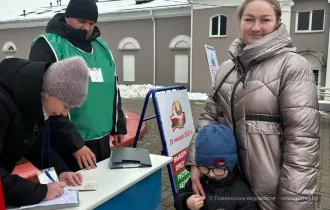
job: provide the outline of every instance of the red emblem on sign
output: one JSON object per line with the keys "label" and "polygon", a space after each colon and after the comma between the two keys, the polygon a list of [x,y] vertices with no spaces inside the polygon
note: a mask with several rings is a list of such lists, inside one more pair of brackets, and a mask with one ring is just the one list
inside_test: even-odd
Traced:
{"label": "red emblem on sign", "polygon": [[185,112],[183,112],[181,104],[179,101],[174,101],[172,104],[172,115],[170,117],[172,125],[172,130],[175,131],[176,129],[180,129],[184,127],[185,122],[186,124]]}

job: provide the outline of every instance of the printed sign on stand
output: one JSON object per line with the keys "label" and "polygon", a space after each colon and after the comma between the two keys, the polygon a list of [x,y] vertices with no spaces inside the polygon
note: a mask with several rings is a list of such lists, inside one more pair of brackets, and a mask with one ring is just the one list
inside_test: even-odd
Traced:
{"label": "printed sign on stand", "polygon": [[184,164],[188,147],[194,133],[194,126],[188,94],[186,89],[169,92],[161,93],[156,94],[157,99],[160,117],[164,134],[168,156],[172,156],[173,160],[171,163],[171,172],[174,180],[176,191],[183,187],[190,177],[190,173],[185,169]]}
{"label": "printed sign on stand", "polygon": [[[187,89],[183,86],[172,86],[168,87],[164,87],[151,89],[147,94],[144,103],[135,138],[133,147],[136,147],[140,134],[143,121],[150,120],[156,118],[163,150],[162,151],[162,155],[173,157],[173,159],[171,163],[167,165],[167,170],[169,175],[173,197],[175,197],[178,190],[184,186],[191,176],[190,172],[185,169],[184,164],[189,144],[195,132],[189,99]],[[150,97],[152,98],[155,116],[144,118],[149,102]]]}
{"label": "printed sign on stand", "polygon": [[214,47],[209,45],[205,45],[206,56],[208,63],[209,68],[211,76],[212,82],[213,83],[215,79],[215,76],[217,72],[219,69],[218,60],[216,54],[215,48]]}

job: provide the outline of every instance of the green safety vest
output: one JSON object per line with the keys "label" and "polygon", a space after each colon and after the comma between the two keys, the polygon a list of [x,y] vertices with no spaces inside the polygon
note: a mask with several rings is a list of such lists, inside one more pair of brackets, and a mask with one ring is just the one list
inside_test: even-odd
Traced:
{"label": "green safety vest", "polygon": [[55,34],[47,33],[37,37],[32,43],[32,47],[38,39],[43,38],[46,40],[53,51],[57,61],[69,58],[74,56],[78,56],[82,57],[90,68],[100,68],[101,70],[104,82],[92,82],[91,77],[89,79],[88,94],[86,100],[80,108],[75,108],[71,109],[69,114],[70,120],[75,126],[76,130],[80,133],[81,137],[86,141],[100,138],[110,133],[113,126],[113,108],[115,97],[115,63],[112,54],[104,41],[99,38],[92,42],[92,52],[90,53],[82,51],[74,46],[64,38]]}

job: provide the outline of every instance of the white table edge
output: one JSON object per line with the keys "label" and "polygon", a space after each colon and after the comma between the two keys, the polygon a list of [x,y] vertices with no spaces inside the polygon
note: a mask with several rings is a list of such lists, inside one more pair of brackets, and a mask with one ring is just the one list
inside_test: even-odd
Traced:
{"label": "white table edge", "polygon": [[[173,158],[169,156],[159,155],[154,154],[150,154],[150,156],[159,156],[168,157],[168,160],[162,164],[154,168],[148,173],[140,177],[136,180],[133,182],[132,182],[116,192],[104,198],[97,201],[93,204],[89,206],[86,206],[85,210],[92,210],[99,206],[103,204],[112,198],[116,196],[132,186],[144,179],[155,172],[161,168],[165,166],[173,160]],[[75,208],[79,209],[80,206],[76,207]]]}

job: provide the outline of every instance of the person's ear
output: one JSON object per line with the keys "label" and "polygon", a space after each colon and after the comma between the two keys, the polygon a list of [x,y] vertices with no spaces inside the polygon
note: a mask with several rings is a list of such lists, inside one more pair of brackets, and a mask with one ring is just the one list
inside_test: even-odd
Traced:
{"label": "person's ear", "polygon": [[277,21],[277,29],[281,24],[282,19],[280,17]]}

